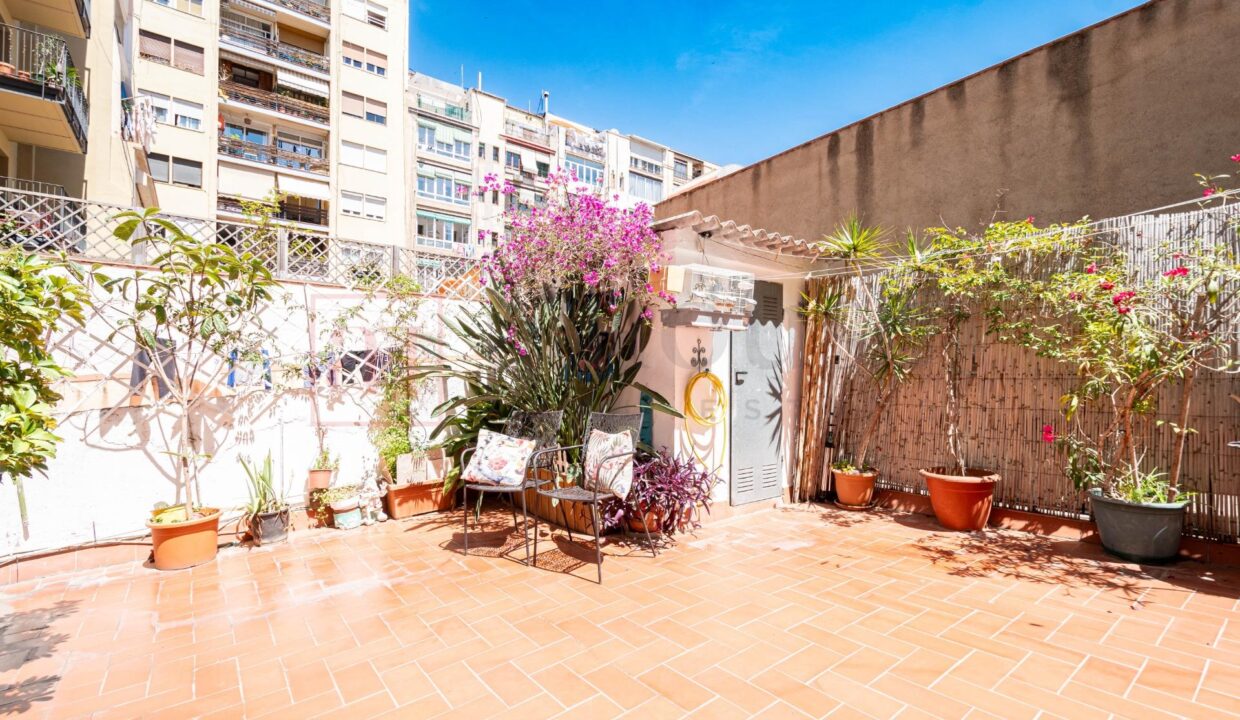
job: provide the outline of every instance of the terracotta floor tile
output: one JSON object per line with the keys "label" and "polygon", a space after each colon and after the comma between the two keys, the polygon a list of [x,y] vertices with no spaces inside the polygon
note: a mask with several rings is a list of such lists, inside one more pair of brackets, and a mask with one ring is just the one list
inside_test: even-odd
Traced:
{"label": "terracotta floor tile", "polygon": [[[563,549],[549,552],[535,569],[494,554],[499,545],[460,555],[458,516],[426,516],[355,531],[299,530],[287,544],[252,550],[224,549],[214,563],[178,573],[160,573],[132,564],[77,570],[61,559],[65,575],[6,585],[4,599],[20,622],[0,625],[0,715],[22,706],[32,718],[212,717],[634,717],[1018,718],[1223,717],[1236,710],[1240,670],[1240,570],[1183,563],[1167,569],[1113,563],[1093,544],[1038,539],[1008,531],[987,531],[985,541],[939,530],[932,519],[877,511],[859,515],[819,506],[796,506],[713,521],[654,558],[621,542],[608,542],[605,585],[594,584],[592,548],[586,542],[580,561]],[[506,508],[486,511],[483,525],[507,528]],[[65,608],[52,622],[23,621],[20,612],[50,613]],[[1012,562],[1024,553],[1040,562]],[[45,650],[24,651],[26,639]]]}

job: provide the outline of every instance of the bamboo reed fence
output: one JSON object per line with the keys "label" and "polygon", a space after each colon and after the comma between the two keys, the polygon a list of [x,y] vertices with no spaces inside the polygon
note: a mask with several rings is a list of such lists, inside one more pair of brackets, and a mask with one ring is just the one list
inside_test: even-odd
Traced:
{"label": "bamboo reed fence", "polygon": [[[969,465],[998,471],[1003,478],[995,494],[996,506],[1062,517],[1080,518],[1088,513],[1087,495],[1076,490],[1063,471],[1066,459],[1059,448],[1042,440],[1042,426],[1064,427],[1059,400],[1078,381],[1072,369],[1016,346],[1003,344],[986,332],[985,320],[975,315],[961,328],[960,442]],[[801,499],[820,497],[831,487],[828,469],[833,453],[854,443],[875,396],[871,384],[849,360],[864,353],[863,343],[846,329],[856,326],[859,299],[853,301],[845,319],[830,328],[808,317],[796,492]],[[1186,534],[1226,542],[1240,541],[1240,449],[1227,446],[1240,438],[1240,405],[1229,398],[1240,393],[1240,374],[1204,373],[1198,376],[1191,393],[1192,417],[1181,487],[1194,493],[1188,508]],[[927,490],[918,469],[951,463],[946,440],[946,378],[942,336],[933,339],[913,372],[884,412],[868,461],[881,471],[878,487],[925,494]],[[1240,210],[1234,205],[1165,214],[1125,216],[1091,223],[1086,231],[1123,249],[1139,276],[1150,277],[1169,268],[1160,265],[1156,251],[1161,242],[1184,248],[1195,239],[1228,245],[1240,256]],[[1150,464],[1168,469],[1175,434],[1156,420],[1173,421],[1180,385],[1173,383],[1163,389],[1155,416],[1143,425]],[[878,273],[859,278],[835,276],[813,279],[807,288],[810,295],[832,285],[846,289],[855,299],[867,296],[856,291],[860,281],[877,287]],[[1088,428],[1102,427],[1111,415],[1090,409],[1081,417]],[[1231,326],[1229,342],[1236,348],[1240,337],[1240,320]],[[835,331],[839,342],[828,350],[824,334]],[[1029,272],[1051,272],[1031,265]]]}

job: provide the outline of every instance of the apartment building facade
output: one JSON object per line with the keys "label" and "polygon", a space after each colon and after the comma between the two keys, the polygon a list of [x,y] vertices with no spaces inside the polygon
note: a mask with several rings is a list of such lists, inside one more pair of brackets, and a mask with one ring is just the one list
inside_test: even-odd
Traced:
{"label": "apartment building facade", "polygon": [[[145,152],[124,99],[129,96],[133,83],[134,7],[129,0],[108,3],[83,0],[0,0],[0,194],[6,213],[21,213],[26,205],[39,204],[44,212],[55,216],[57,198],[85,198],[128,205],[154,200],[153,188],[145,179]],[[33,193],[38,197],[17,201],[14,192]]]}
{"label": "apartment building facade", "polygon": [[361,0],[140,0],[136,69],[137,95],[152,106],[157,128],[150,155],[151,174],[159,190],[161,208],[170,213],[238,221],[254,214],[255,201],[277,201],[275,221],[310,232],[400,244],[404,235],[403,159],[395,151],[403,142],[404,69],[407,65],[407,5],[402,2]]}
{"label": "apartment building facade", "polygon": [[[640,202],[653,206],[682,185],[719,169],[715,165],[650,140],[615,130],[598,130],[546,112],[536,113],[514,107],[503,98],[476,88],[466,89],[416,72],[409,75],[408,102],[410,163],[408,221],[417,248],[450,255],[475,257],[485,253],[502,231],[505,210],[522,210],[542,204],[548,189],[547,178],[552,169],[571,171],[580,190],[601,192],[629,208]],[[494,191],[478,194],[487,175],[510,182],[514,191],[506,196]]]}

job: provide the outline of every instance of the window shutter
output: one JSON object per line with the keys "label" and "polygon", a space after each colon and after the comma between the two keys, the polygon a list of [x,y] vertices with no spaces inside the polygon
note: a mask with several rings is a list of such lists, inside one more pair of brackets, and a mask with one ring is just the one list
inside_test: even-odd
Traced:
{"label": "window shutter", "polygon": [[366,20],[366,5],[365,0],[344,0],[342,7],[344,14],[362,20]]}
{"label": "window shutter", "polygon": [[364,64],[365,49],[360,46],[350,42],[344,41],[342,44],[342,54],[348,60],[358,64]]}
{"label": "window shutter", "polygon": [[358,167],[364,167],[365,163],[365,148],[360,144],[344,141],[341,147],[341,163],[347,165]]}
{"label": "window shutter", "polygon": [[346,214],[359,215],[363,215],[363,195],[346,191],[341,193],[341,211]]}
{"label": "window shutter", "polygon": [[138,33],[140,37],[140,55],[145,58],[165,64],[171,64],[172,51],[171,50],[171,38],[142,30]]}
{"label": "window shutter", "polygon": [[367,217],[380,220],[385,220],[386,216],[386,200],[380,197],[367,195],[364,199],[365,203],[365,213]]}
{"label": "window shutter", "polygon": [[365,113],[365,102],[362,96],[347,92],[342,92],[342,112],[347,115],[351,115],[357,117],[364,117]]}
{"label": "window shutter", "polygon": [[387,112],[387,107],[386,103],[372,99],[366,97],[365,102],[367,112],[382,116],[386,118]]}
{"label": "window shutter", "polygon": [[385,150],[375,148],[365,147],[365,165],[366,169],[372,170],[385,173],[387,169],[387,154]]}
{"label": "window shutter", "polygon": [[168,182],[170,178],[169,171],[169,156],[162,154],[157,154],[153,153],[148,155],[148,164],[152,178],[156,181]]}
{"label": "window shutter", "polygon": [[201,75],[204,73],[204,53],[203,48],[176,40],[174,62],[175,67]]}
{"label": "window shutter", "polygon": [[202,181],[202,163],[178,158],[174,158],[172,167],[173,175],[172,179],[174,183],[182,184],[197,187],[201,187]]}
{"label": "window shutter", "polygon": [[374,65],[379,69],[386,73],[387,64],[386,66],[387,59],[385,54],[369,50],[368,49],[367,54],[368,61]]}

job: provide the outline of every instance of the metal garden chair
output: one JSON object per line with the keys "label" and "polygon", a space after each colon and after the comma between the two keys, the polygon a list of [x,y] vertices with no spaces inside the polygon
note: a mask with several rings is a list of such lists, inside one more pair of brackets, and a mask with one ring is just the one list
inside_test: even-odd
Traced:
{"label": "metal garden chair", "polygon": [[[515,531],[516,525],[515,500],[513,495],[520,495],[522,510],[522,523],[521,528],[525,544],[526,561],[529,565],[530,555],[528,524],[528,513],[526,505],[526,490],[537,486],[531,471],[536,471],[535,458],[546,457],[537,451],[556,446],[560,426],[562,421],[563,411],[551,411],[535,413],[517,411],[513,413],[505,423],[503,433],[509,436],[536,440],[535,452],[527,463],[523,474],[524,482],[515,486],[505,486],[467,482],[462,489],[464,517],[464,554],[468,555],[468,534],[470,507],[467,492],[506,494],[510,502]],[[462,465],[466,465],[468,456],[476,450],[476,446],[462,452]]]}
{"label": "metal garden chair", "polygon": [[[560,472],[553,472],[550,479],[539,479],[535,488],[538,495],[555,500],[570,541],[574,542],[572,531],[564,506],[564,502],[574,502],[590,506],[592,528],[594,535],[598,568],[598,583],[602,583],[601,525],[598,506],[601,500],[614,497],[609,491],[585,488],[585,460],[592,431],[596,429],[606,433],[629,432],[633,441],[634,451],[605,457],[600,465],[614,459],[629,457],[635,463],[635,453],[642,424],[641,413],[625,414],[591,413],[588,420],[582,445],[544,449],[535,453],[535,457],[554,454],[562,464],[567,457],[566,451],[579,450],[578,471],[575,485],[561,486],[557,484]],[[534,516],[534,563],[537,564],[538,530],[538,514]],[[646,527],[645,534],[653,555],[657,556],[657,549]]]}

